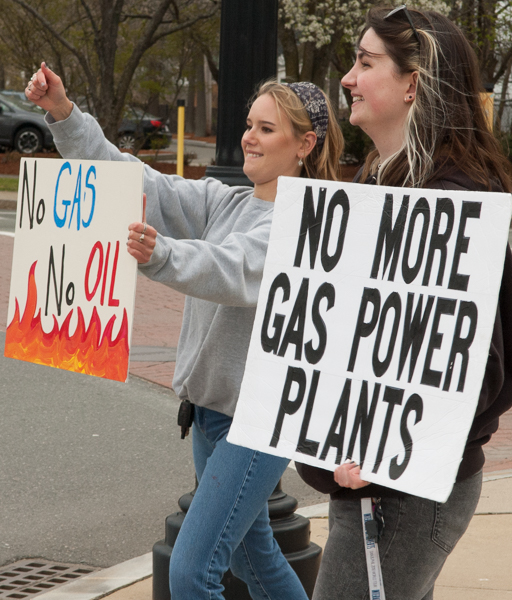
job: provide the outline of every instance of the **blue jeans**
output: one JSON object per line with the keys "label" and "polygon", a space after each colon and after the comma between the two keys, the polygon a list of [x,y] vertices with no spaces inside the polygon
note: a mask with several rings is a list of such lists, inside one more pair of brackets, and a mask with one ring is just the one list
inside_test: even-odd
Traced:
{"label": "blue jeans", "polygon": [[232,419],[220,413],[196,406],[193,427],[193,447],[195,467],[199,484],[174,546],[170,563],[170,587],[172,600],[221,600],[223,588],[221,580],[228,568],[247,584],[251,597],[255,600],[307,600],[307,596],[297,576],[281,552],[273,536],[269,520],[267,502],[288,464],[288,460],[227,443],[226,439]]}
{"label": "blue jeans", "polygon": [[[482,477],[482,472],[455,484],[451,494],[446,503],[440,503],[413,496],[398,498],[382,498],[382,506],[385,525],[379,548],[385,595],[390,600],[432,600],[435,582],[448,556],[467,528],[476,508],[480,496]],[[330,500],[329,523],[330,530],[312,600],[369,600],[369,589],[363,537],[360,500],[339,500]]]}

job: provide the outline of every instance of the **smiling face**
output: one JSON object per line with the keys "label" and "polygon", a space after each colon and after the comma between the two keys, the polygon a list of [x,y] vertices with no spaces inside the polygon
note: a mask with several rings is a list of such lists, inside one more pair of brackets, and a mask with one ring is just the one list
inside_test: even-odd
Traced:
{"label": "smiling face", "polygon": [[294,134],[291,123],[286,115],[279,113],[274,98],[268,94],[264,94],[255,100],[251,107],[247,120],[247,128],[242,138],[242,147],[245,159],[243,169],[248,178],[254,183],[255,189],[254,195],[260,199],[274,201],[276,192],[278,176],[300,176],[301,168],[298,164],[299,158],[303,157],[305,152],[305,140]]}
{"label": "smiling face", "polygon": [[400,149],[404,140],[404,126],[407,115],[415,95],[416,73],[399,74],[395,64],[387,53],[384,44],[372,28],[364,34],[358,49],[356,61],[353,67],[341,80],[342,85],[351,91],[353,101],[350,122],[364,130],[376,145],[382,160]]}

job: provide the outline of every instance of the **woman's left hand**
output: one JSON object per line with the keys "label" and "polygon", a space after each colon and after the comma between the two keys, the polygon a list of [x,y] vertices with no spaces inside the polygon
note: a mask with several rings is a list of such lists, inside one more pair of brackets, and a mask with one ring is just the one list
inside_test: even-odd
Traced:
{"label": "woman's left hand", "polygon": [[143,194],[143,222],[135,222],[129,225],[129,230],[127,246],[128,251],[141,265],[149,262],[156,244],[157,231],[151,226],[146,223],[146,194]]}
{"label": "woman's left hand", "polygon": [[358,489],[368,485],[371,483],[361,479],[360,474],[360,467],[355,463],[346,463],[337,467],[334,473],[334,479],[341,487],[345,487],[353,489]]}

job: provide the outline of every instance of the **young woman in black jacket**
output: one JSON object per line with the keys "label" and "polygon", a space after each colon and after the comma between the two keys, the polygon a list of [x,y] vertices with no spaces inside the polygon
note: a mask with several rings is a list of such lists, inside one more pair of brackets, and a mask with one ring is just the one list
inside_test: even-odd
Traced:
{"label": "young woman in black jacket", "polygon": [[[482,105],[481,86],[476,56],[462,33],[449,19],[435,12],[409,10],[404,6],[397,9],[374,8],[369,11],[366,24],[359,38],[356,63],[341,81],[351,92],[353,101],[350,122],[364,129],[375,145],[357,179],[361,183],[406,187],[510,192],[512,188],[508,163],[490,130]],[[508,246],[489,357],[477,408],[453,490],[446,503],[434,502],[363,481],[357,464],[340,465],[334,473],[306,465],[298,465],[299,472],[305,481],[320,491],[331,494],[330,511],[330,532],[314,594],[314,600],[363,600],[368,598],[368,579],[361,521],[361,497],[380,498],[385,524],[379,547],[385,593],[390,600],[428,600],[433,598],[434,584],[447,557],[466,529],[476,508],[480,494],[484,459],[483,446],[497,429],[499,416],[512,406],[512,254]]]}

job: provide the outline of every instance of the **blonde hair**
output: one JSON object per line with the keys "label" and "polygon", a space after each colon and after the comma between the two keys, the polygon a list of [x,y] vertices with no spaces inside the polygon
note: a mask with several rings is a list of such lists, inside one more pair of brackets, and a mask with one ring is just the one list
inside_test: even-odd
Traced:
{"label": "blonde hair", "polygon": [[[334,180],[340,180],[340,159],[344,146],[344,139],[338,123],[337,117],[331,103],[323,91],[322,92],[326,101],[328,113],[328,123],[326,136],[323,145],[316,144],[312,150],[303,160],[304,164],[303,171],[306,177],[319,179]],[[295,92],[288,85],[278,83],[274,80],[269,80],[260,86],[252,101],[265,94],[270,95],[274,100],[280,114],[284,114],[290,121],[294,134],[299,137],[313,129],[312,123],[302,102]]]}

